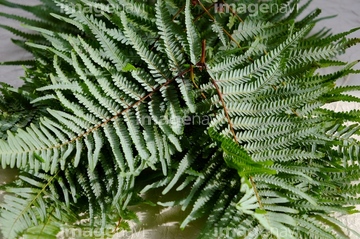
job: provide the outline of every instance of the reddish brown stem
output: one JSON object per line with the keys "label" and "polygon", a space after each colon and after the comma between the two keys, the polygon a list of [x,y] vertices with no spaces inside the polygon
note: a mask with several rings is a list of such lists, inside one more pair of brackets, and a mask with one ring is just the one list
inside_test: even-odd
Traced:
{"label": "reddish brown stem", "polygon": [[201,72],[202,70],[205,69],[206,69],[206,63],[205,65],[206,55],[206,39],[203,39],[202,42],[202,49],[200,61],[196,64],[197,68],[198,66]]}
{"label": "reddish brown stem", "polygon": [[212,80],[212,84],[214,85],[220,100],[224,110],[225,114],[225,116],[229,124],[230,130],[236,143],[238,144],[237,136],[236,135],[229,115],[228,112],[225,102],[223,98],[219,87],[214,79],[210,79]]}
{"label": "reddish brown stem", "polygon": [[122,219],[121,217],[120,217],[113,232],[114,233],[116,233],[120,226]]}
{"label": "reddish brown stem", "polygon": [[[216,20],[211,14],[206,7],[202,4],[200,0],[198,0],[199,5],[200,5],[211,19],[215,22],[216,22]],[[222,29],[225,33],[239,48],[241,47],[239,43],[234,39],[228,31],[223,28]]]}

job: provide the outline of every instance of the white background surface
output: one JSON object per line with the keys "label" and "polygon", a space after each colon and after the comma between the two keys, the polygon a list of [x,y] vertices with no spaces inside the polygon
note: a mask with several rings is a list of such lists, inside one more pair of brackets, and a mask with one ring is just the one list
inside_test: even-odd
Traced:
{"label": "white background surface", "polygon": [[[144,218],[144,224],[139,226],[136,231],[132,236],[128,235],[119,236],[118,238],[152,238],[157,239],[164,238],[168,239],[193,238],[197,229],[201,222],[193,224],[190,230],[181,231],[178,229],[179,223],[179,218],[183,217],[184,213],[177,209],[167,210],[159,207],[155,208],[148,208],[138,208],[139,211],[143,211],[140,217]],[[316,29],[320,29],[324,26],[331,28],[333,33],[339,33],[356,27],[360,27],[360,0],[314,0],[308,11],[317,7],[323,10],[321,16],[338,15],[336,18],[326,20],[321,22],[317,25]],[[12,35],[6,31],[0,28],[0,61],[6,61],[30,59],[31,55],[13,44],[10,39]],[[23,75],[22,68],[20,67],[0,66],[0,81],[6,82],[14,86],[21,84],[19,77]],[[348,61],[352,61],[360,59],[360,45],[349,49],[346,54],[339,57],[340,60]],[[353,215],[341,218],[346,224],[360,232],[360,215]],[[342,80],[338,84],[360,85],[360,75],[352,75]],[[0,170],[0,183],[9,180],[14,177],[14,171],[4,170]],[[338,110],[346,110],[357,107],[360,107],[356,104],[341,104],[332,105]],[[15,26],[20,26],[18,23],[5,18],[0,17],[0,24]],[[7,8],[1,6],[0,11],[12,13],[13,12],[19,13],[24,16],[29,15],[20,11]],[[36,3],[36,0],[28,0],[24,1],[18,0],[9,0],[11,1],[30,5]],[[360,31],[351,35],[351,37],[360,37]],[[304,3],[307,1],[301,0],[300,3]]]}

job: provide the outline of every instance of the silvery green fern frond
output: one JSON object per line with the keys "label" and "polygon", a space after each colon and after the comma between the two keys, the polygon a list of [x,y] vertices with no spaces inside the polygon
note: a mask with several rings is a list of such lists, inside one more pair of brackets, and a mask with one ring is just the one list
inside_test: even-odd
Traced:
{"label": "silvery green fern frond", "polygon": [[[3,187],[8,193],[0,211],[1,232],[7,238],[27,237],[52,238],[67,229],[112,232],[92,237],[109,237],[128,228],[127,221],[137,219],[130,206],[145,203],[173,206],[178,205],[189,212],[180,227],[185,229],[194,219],[207,218],[200,238],[347,238],[341,222],[332,217],[334,212],[346,214],[357,212],[353,206],[359,203],[359,186],[351,183],[360,178],[359,159],[359,127],[358,111],[340,113],[322,108],[327,103],[342,101],[358,102],[359,98],[343,94],[359,87],[337,87],[334,82],[341,77],[359,72],[353,69],[355,63],[339,62],[333,58],[360,41],[346,37],[356,29],[336,35],[320,33],[310,36],[319,14],[319,9],[298,20],[306,5],[297,9],[298,1],[279,0],[266,2],[262,4],[286,4],[291,7],[291,12],[264,14],[235,13],[237,8],[249,1],[194,1],[164,0],[139,2],[126,0],[72,1],[54,1],[42,0],[40,5],[31,7],[1,0],[0,4],[25,10],[34,14],[36,21],[4,13],[0,14],[21,22],[34,33],[29,34],[20,30],[0,25],[23,39],[14,42],[34,54],[34,60],[26,63],[24,85],[18,89],[2,88],[1,108],[0,157],[2,167],[17,167],[20,171],[19,179]],[[141,196],[159,187],[164,195],[180,190],[182,196],[173,201],[146,202]],[[330,66],[342,66],[338,71],[325,75],[318,74],[316,70]],[[21,61],[3,64],[25,64]],[[125,6],[132,6],[126,11],[120,10]],[[5,107],[13,98],[18,100]]]}

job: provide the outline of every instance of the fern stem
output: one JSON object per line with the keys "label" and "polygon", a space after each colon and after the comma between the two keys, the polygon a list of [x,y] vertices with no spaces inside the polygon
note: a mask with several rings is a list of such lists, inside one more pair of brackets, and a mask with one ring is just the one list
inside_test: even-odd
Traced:
{"label": "fern stem", "polygon": [[[194,20],[194,23],[196,21],[203,16],[206,12],[207,11],[203,11],[202,13],[197,16]],[[207,10],[210,10],[214,5],[213,3]]]}
{"label": "fern stem", "polygon": [[[194,71],[194,65],[190,64],[190,78],[192,82],[196,89],[200,90],[200,87],[196,84],[195,80]],[[203,92],[201,92],[201,96],[205,99],[207,98]]]}
{"label": "fern stem", "polygon": [[232,7],[223,0],[222,0],[222,4],[224,4],[227,8],[228,6],[228,8],[231,12],[232,14],[236,16],[239,20],[241,22],[243,22],[242,18],[234,11]]}
{"label": "fern stem", "polygon": [[49,149],[60,148],[69,144],[73,143],[86,136],[106,125],[110,122],[116,119],[124,113],[137,106],[144,101],[149,98],[155,93],[157,92],[164,87],[168,86],[170,84],[176,80],[176,78],[181,77],[189,72],[190,72],[191,68],[179,73],[179,74],[172,78],[168,80],[163,84],[155,89],[151,92],[136,102],[130,105],[125,109],[108,119],[101,123],[96,125],[85,132],[70,140],[61,144],[57,145],[47,148],[41,148],[37,150],[45,150]]}
{"label": "fern stem", "polygon": [[250,176],[249,175],[249,179],[253,189],[256,197],[259,204],[260,209],[263,209],[263,205],[261,201],[260,195],[259,194],[255,183],[252,177]]}
{"label": "fern stem", "polygon": [[[207,9],[201,2],[202,1],[198,0],[199,5],[200,5],[211,19],[215,22],[216,22],[216,20]],[[238,48],[241,48],[240,44],[236,41],[226,29],[222,28],[222,29],[229,38],[236,44]]]}
{"label": "fern stem", "polygon": [[56,178],[59,172],[57,171],[51,178],[44,186],[37,194],[18,215],[11,227],[10,231],[14,229],[13,228],[16,224],[15,222],[21,219],[21,216],[25,214],[26,213],[28,208],[29,208],[33,205],[34,205],[36,200],[40,197],[41,197],[41,194],[45,192],[46,188],[51,185],[52,181]]}
{"label": "fern stem", "polygon": [[[220,90],[218,85],[217,84],[214,79],[211,79],[212,83],[215,87],[218,95],[223,107],[225,115],[229,124],[230,130],[237,145],[238,143],[239,145],[233,126],[233,124],[228,113],[228,111],[226,105],[224,101]],[[263,209],[263,205],[262,204],[261,199],[257,190],[256,184],[251,176],[249,176],[249,179],[251,183],[253,189],[257,199],[260,209]]]}
{"label": "fern stem", "polygon": [[181,9],[179,9],[173,17],[172,20],[174,21],[179,14],[184,10],[186,5],[184,4]]}
{"label": "fern stem", "polygon": [[229,124],[230,130],[236,143],[238,144],[238,140],[236,136],[232,122],[228,113],[228,111],[226,105],[224,101],[220,90],[218,85],[217,84],[214,79],[211,79],[212,83],[214,86],[216,90],[223,107],[225,115]]}
{"label": "fern stem", "polygon": [[[110,122],[116,119],[121,115],[131,109],[135,107],[141,103],[148,98],[150,98],[153,94],[157,92],[164,87],[165,87],[172,83],[176,78],[181,77],[190,71],[190,69],[188,69],[180,73],[176,76],[172,78],[166,82],[162,85],[158,87],[148,94],[122,111],[110,118],[103,122],[104,123],[99,124],[82,134],[68,142],[64,144],[67,144],[72,143],[85,136],[96,130],[101,127],[105,126],[106,125]],[[62,144],[60,147],[63,146]]]}
{"label": "fern stem", "polygon": [[114,227],[113,233],[116,233],[119,228],[122,221],[122,217],[120,217],[117,223],[115,229]]}

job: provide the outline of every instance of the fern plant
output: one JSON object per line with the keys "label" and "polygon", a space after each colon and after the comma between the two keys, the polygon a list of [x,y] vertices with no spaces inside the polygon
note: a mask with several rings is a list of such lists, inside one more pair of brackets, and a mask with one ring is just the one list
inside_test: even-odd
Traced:
{"label": "fern plant", "polygon": [[[1,5],[30,11],[35,20],[0,12],[0,15],[22,22],[28,31],[0,25],[21,38],[13,42],[33,54],[34,60],[2,63],[25,65],[24,85],[16,90],[2,83],[1,94],[0,160],[3,168],[14,167],[19,169],[19,179],[2,187],[7,193],[0,209],[1,232],[5,238],[56,238],[63,230],[90,231],[87,237],[110,238],[119,231],[129,229],[128,221],[138,221],[130,206],[149,202],[170,207],[177,205],[190,211],[179,227],[186,230],[189,223],[200,218],[207,219],[199,238],[347,238],[346,227],[333,214],[354,214],[360,188],[354,181],[360,179],[359,158],[359,111],[337,112],[323,108],[326,104],[339,101],[360,102],[358,98],[345,93],[358,90],[357,86],[335,86],[336,79],[360,72],[352,68],[357,62],[339,62],[335,57],[360,41],[346,36],[358,29],[334,35],[325,30],[310,35],[321,11],[317,9],[299,20],[299,16],[310,2],[298,8],[299,0],[274,0],[260,3],[267,5],[287,5],[291,11],[266,13],[259,11],[238,13],[237,9],[250,1],[200,1],[160,0],[154,1],[108,0],[88,1],[42,0],[38,6],[28,6],[0,0]],[[165,195],[183,191],[176,200],[150,202],[143,199],[143,194],[160,191]],[[340,69],[330,74],[319,74],[318,69],[337,65]]]}

